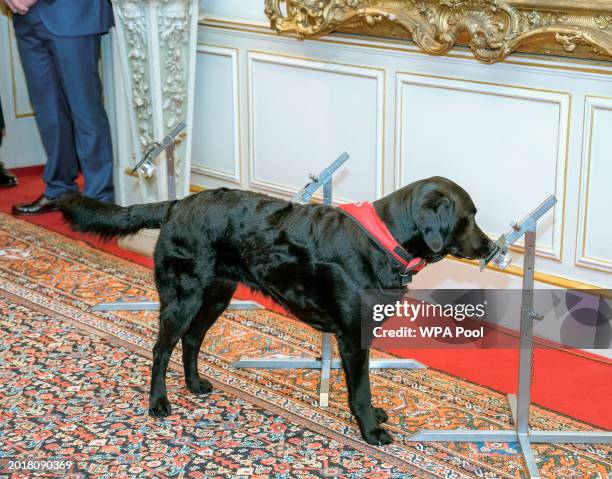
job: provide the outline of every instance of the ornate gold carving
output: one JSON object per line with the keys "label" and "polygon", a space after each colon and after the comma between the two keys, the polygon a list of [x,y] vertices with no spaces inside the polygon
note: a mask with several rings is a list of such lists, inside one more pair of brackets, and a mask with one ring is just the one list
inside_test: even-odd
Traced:
{"label": "ornate gold carving", "polygon": [[597,0],[574,2],[571,8],[559,9],[560,2],[553,0],[509,0],[505,2],[500,0],[266,0],[266,12],[274,29],[279,33],[292,34],[299,38],[315,38],[337,31],[343,31],[391,36],[408,36],[423,50],[432,54],[444,54],[457,44],[467,44],[477,59],[489,63],[500,61],[519,49],[523,50],[572,55],[612,57],[612,2]]}

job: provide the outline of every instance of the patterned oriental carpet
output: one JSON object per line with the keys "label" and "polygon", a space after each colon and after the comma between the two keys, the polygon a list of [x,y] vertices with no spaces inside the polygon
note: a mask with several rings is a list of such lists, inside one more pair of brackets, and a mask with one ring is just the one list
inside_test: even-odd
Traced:
{"label": "patterned oriental carpet", "polygon": [[[156,298],[150,270],[93,249],[87,245],[0,213],[0,459],[69,459],[78,463],[73,477],[118,478],[131,477],[240,478],[399,478],[494,479],[527,477],[515,444],[408,444],[401,439],[421,428],[511,428],[510,410],[503,395],[432,369],[416,371],[385,371],[372,374],[374,403],[387,409],[395,444],[378,449],[363,442],[348,410],[342,373],[333,374],[330,407],[324,411],[316,406],[318,375],[311,371],[274,371],[230,370],[227,365],[242,355],[317,355],[320,335],[302,324],[269,311],[226,312],[206,336],[200,357],[200,372],[214,383],[215,392],[203,397],[193,396],[184,386],[179,350],[175,352],[168,376],[168,390],[174,413],[165,420],[151,419],[147,413],[150,353],[156,337],[157,313],[90,313],[89,308],[101,300]],[[537,457],[543,477],[553,479],[606,479],[612,476],[612,448],[605,445],[536,446]],[[532,424],[533,428],[590,430],[591,426],[534,406]],[[0,471],[0,477],[25,477],[19,474]]]}

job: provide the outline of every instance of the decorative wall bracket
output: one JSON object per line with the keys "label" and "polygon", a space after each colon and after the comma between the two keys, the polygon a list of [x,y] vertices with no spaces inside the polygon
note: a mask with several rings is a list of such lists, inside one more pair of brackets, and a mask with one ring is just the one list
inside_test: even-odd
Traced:
{"label": "decorative wall bracket", "polygon": [[445,54],[456,45],[467,45],[478,60],[488,63],[497,62],[518,51],[596,58],[612,59],[612,1],[606,0],[575,1],[569,0],[318,0],[266,0],[266,13],[273,29],[282,34],[292,34],[299,38],[315,38],[337,31],[412,39],[425,52],[438,55]]}

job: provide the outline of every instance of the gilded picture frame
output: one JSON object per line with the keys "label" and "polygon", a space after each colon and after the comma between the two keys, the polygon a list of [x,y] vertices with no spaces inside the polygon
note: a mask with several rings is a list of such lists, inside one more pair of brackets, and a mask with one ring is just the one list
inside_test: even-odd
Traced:
{"label": "gilded picture frame", "polygon": [[294,35],[299,38],[316,38],[336,31],[408,39],[430,54],[443,55],[457,45],[468,46],[477,59],[486,63],[498,62],[515,52],[521,52],[612,60],[612,0],[577,1],[573,0],[323,0],[266,0],[266,13],[273,29],[282,34]]}

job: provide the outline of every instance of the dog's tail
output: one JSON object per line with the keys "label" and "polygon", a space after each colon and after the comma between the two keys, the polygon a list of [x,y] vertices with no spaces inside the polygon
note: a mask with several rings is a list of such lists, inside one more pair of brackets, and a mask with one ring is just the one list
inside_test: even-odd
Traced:
{"label": "dog's tail", "polygon": [[137,205],[125,207],[78,195],[71,195],[58,200],[58,206],[65,219],[75,231],[94,233],[105,239],[133,234],[142,229],[153,229],[160,228],[168,219],[171,207],[174,201]]}

